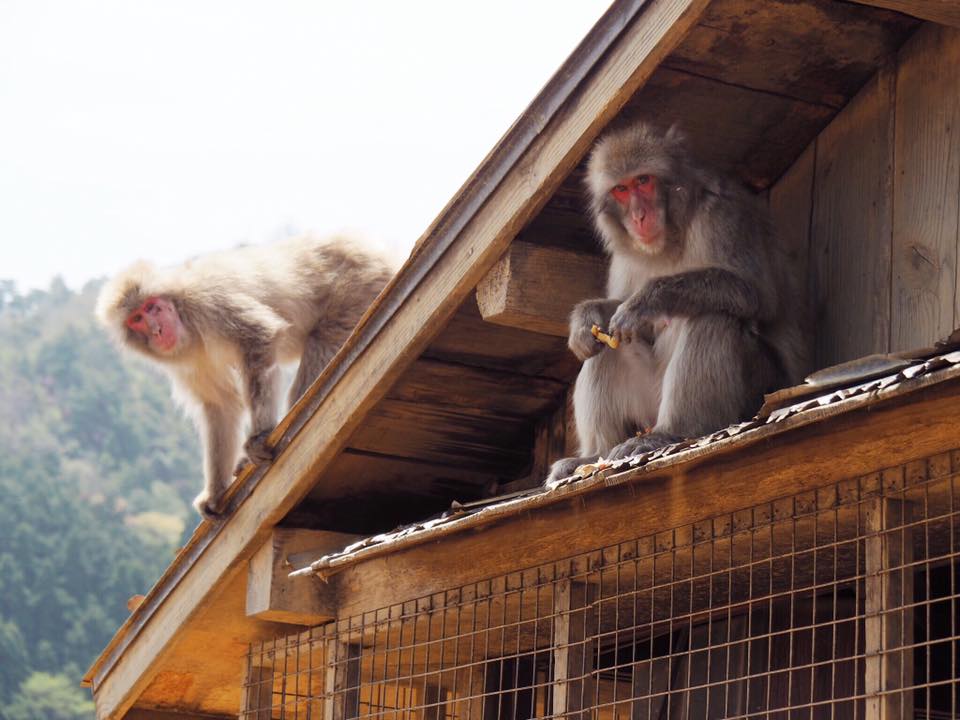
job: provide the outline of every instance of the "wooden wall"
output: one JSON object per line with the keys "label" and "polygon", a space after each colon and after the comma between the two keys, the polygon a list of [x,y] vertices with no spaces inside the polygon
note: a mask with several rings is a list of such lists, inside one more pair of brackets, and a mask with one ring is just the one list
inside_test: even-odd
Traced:
{"label": "wooden wall", "polygon": [[960,231],[960,30],[929,24],[920,28],[886,67],[878,72],[769,191],[770,206],[782,239],[808,280],[808,295],[815,328],[815,365],[822,367],[872,353],[927,346],[960,325],[957,260]]}

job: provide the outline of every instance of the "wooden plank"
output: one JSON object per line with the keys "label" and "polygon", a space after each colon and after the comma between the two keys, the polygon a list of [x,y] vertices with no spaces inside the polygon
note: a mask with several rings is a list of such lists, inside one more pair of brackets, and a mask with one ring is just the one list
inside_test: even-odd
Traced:
{"label": "wooden plank", "polygon": [[248,566],[246,594],[246,615],[268,621],[301,625],[317,625],[335,618],[336,612],[336,600],[330,587],[321,583],[298,583],[289,579],[289,573],[310,563],[307,559],[298,565],[296,558],[297,554],[307,553],[303,557],[314,558],[339,550],[358,540],[361,536],[342,533],[288,528],[275,528],[269,538],[250,560]]}
{"label": "wooden plank", "polygon": [[552,379],[421,358],[410,367],[386,396],[391,399],[446,408],[454,408],[491,415],[527,418],[545,413],[555,407],[566,392],[567,383]]}
{"label": "wooden plank", "polygon": [[518,473],[529,464],[535,422],[531,419],[491,416],[478,413],[444,409],[396,400],[382,400],[370,413],[349,440],[350,448],[441,464],[461,464],[474,468],[477,472],[509,475]]}
{"label": "wooden plank", "polygon": [[960,5],[954,0],[852,0],[857,3],[897,11],[915,17],[941,24],[960,28]]}
{"label": "wooden plank", "polygon": [[887,68],[878,73],[817,139],[811,248],[812,298],[816,327],[815,367],[823,367],[889,349],[891,212],[891,182],[893,151],[893,124],[894,72]]}
{"label": "wooden plank", "polygon": [[[864,621],[866,720],[891,720],[913,717],[913,690],[902,690],[913,686],[913,649],[914,604],[913,532],[910,525],[912,516],[909,502],[895,498],[879,497],[865,502],[865,617]],[[902,488],[903,467],[888,472],[899,473]],[[889,485],[885,476],[883,486]]]}
{"label": "wooden plank", "polygon": [[552,716],[556,718],[573,718],[579,720],[586,720],[591,717],[595,701],[596,682],[594,676],[594,660],[596,653],[597,614],[593,605],[596,595],[595,586],[562,578],[554,587],[553,648],[553,659]]}
{"label": "wooden plank", "polygon": [[485,321],[518,329],[566,338],[569,330],[569,316],[576,304],[589,298],[606,297],[607,261],[604,257],[557,248],[543,247],[519,241],[511,244],[507,251],[481,281],[476,290],[477,305]]}
{"label": "wooden plank", "polygon": [[331,637],[327,642],[327,649],[325,673],[325,686],[323,718],[330,720],[348,720],[359,717],[361,655],[362,649],[359,644],[343,642]]}
{"label": "wooden plank", "polygon": [[[309,490],[321,469],[331,462],[369,410],[450,317],[521,227],[532,217],[584,153],[600,131],[675,46],[704,9],[708,0],[649,0],[640,12],[591,63],[591,74],[567,93],[559,110],[513,164],[480,209],[469,220],[389,319],[368,341],[364,328],[374,322],[377,310],[370,313],[341,352],[349,356],[354,343],[368,343],[356,359],[343,368],[329,366],[314,387],[324,387],[325,378],[337,373],[336,390],[325,393],[297,436],[258,480],[255,493],[248,495],[197,557],[192,556],[188,570],[168,575],[154,599],[148,597],[121,636],[98,662],[92,675],[98,719],[117,718],[132,705],[168,657],[177,631],[208,602],[212,590],[230,570],[245,562],[269,531]],[[446,214],[429,230],[429,239],[443,233],[449,218]],[[424,239],[407,267],[414,266],[433,240]],[[402,270],[392,288],[404,282]],[[454,216],[458,205],[450,205],[449,216]],[[302,402],[314,403],[313,391]]]}
{"label": "wooden plank", "polygon": [[457,311],[445,328],[432,342],[426,352],[426,357],[478,367],[503,370],[527,376],[537,376],[569,382],[578,374],[580,364],[567,348],[566,339],[487,323],[480,315],[475,296],[471,295]]}
{"label": "wooden plank", "polygon": [[201,713],[203,714],[166,710],[160,710],[134,707],[124,715],[124,720],[236,720],[237,715],[220,715]]}
{"label": "wooden plank", "polygon": [[715,81],[688,73],[660,67],[645,87],[630,101],[618,121],[625,123],[642,118],[666,127],[676,123],[689,137],[692,155],[702,162],[734,175],[756,191],[765,189],[781,176],[836,113],[833,108]]}
{"label": "wooden plank", "polygon": [[[770,190],[768,202],[778,245],[785,250],[792,270],[799,281],[797,285],[802,293],[806,306],[805,314],[809,315],[809,308],[812,307],[809,266],[809,260],[811,240],[810,236],[813,205],[813,187],[815,168],[816,140],[806,148],[798,159]],[[812,327],[807,327],[810,344],[807,357],[813,358],[815,341]]]}
{"label": "wooden plank", "polygon": [[957,282],[958,234],[960,230],[960,113],[960,85],[956,79],[960,62],[960,30],[930,25],[920,29],[903,49],[899,56],[896,96],[896,138],[893,198],[893,289],[891,315],[891,350],[902,350],[926,346],[948,335],[960,322],[955,310]]}
{"label": "wooden plank", "polygon": [[441,544],[435,537],[427,544],[394,549],[384,556],[360,560],[329,579],[338,586],[341,599],[340,618],[371,611],[406,598],[418,597],[515,570],[519,556],[527,567],[555,561],[558,547],[570,556],[595,549],[599,543],[612,544],[680,526],[691,520],[731,512],[771,499],[789,495],[954,449],[958,442],[956,408],[960,398],[960,381],[956,380],[915,394],[770,436],[732,454],[709,453],[702,460],[685,462],[673,469],[651,467],[636,470],[633,479],[614,484],[598,480],[593,489],[571,488],[567,500],[557,493],[520,512],[489,519],[488,524],[445,535]]}
{"label": "wooden plank", "polygon": [[666,62],[667,66],[736,85],[840,109],[851,99],[889,55],[895,52],[918,22],[893,12],[873,11],[847,3],[818,0],[766,0],[760,4],[752,0],[715,0],[699,22]]}

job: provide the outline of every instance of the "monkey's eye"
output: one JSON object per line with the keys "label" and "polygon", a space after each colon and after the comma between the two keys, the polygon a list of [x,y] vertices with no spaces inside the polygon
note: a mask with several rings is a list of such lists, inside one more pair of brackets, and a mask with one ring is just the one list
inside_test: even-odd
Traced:
{"label": "monkey's eye", "polygon": [[131,325],[132,324],[138,324],[142,322],[143,318],[143,316],[139,313],[135,314],[130,320]]}
{"label": "monkey's eye", "polygon": [[611,193],[616,200],[621,203],[625,203],[627,201],[629,194],[629,188],[623,184],[617,184],[612,188]]}
{"label": "monkey's eye", "polygon": [[640,185],[644,185],[648,184],[650,180],[650,176],[645,174],[646,175],[641,175],[636,178],[636,182]]}

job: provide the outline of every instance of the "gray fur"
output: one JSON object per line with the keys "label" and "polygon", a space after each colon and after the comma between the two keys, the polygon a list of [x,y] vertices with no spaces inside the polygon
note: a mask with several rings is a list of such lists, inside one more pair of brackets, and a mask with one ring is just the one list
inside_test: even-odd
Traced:
{"label": "gray fur", "polygon": [[[555,462],[548,483],[570,475],[577,465],[595,462],[599,456],[615,460],[651,450],[685,437],[697,437],[755,414],[765,392],[800,381],[808,369],[802,300],[786,256],[774,243],[770,220],[758,201],[734,181],[695,165],[688,157],[682,135],[674,129],[664,133],[642,122],[600,139],[589,160],[587,178],[594,221],[610,258],[607,298],[584,301],[572,312],[569,346],[584,363],[574,388],[574,410],[581,456]],[[659,209],[666,217],[663,246],[644,247],[628,232],[620,206],[610,197],[610,190],[623,179],[645,174],[655,176],[659,183]],[[615,351],[588,338],[593,321],[622,341]]]}
{"label": "gray fur", "polygon": [[[174,395],[196,422],[204,449],[204,490],[193,503],[200,513],[209,517],[222,512],[222,501],[238,459],[245,417],[249,419],[250,435],[243,447],[247,459],[260,463],[273,457],[266,440],[276,423],[281,391],[280,363],[301,361],[287,404],[295,402],[335,354],[371,302],[393,275],[393,264],[381,254],[343,237],[323,240],[308,237],[288,240],[266,246],[245,247],[198,257],[178,267],[159,269],[141,261],[113,279],[101,290],[96,313],[101,322],[121,344],[158,364],[170,376]],[[149,297],[161,297],[173,303],[183,329],[181,341],[169,355],[154,354],[142,336],[126,328],[125,319]]]}

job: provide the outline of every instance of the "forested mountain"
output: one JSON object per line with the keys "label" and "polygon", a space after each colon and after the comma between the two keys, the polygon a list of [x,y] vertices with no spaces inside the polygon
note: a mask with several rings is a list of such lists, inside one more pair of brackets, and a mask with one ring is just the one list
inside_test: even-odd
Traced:
{"label": "forested mountain", "polygon": [[171,403],[167,379],[150,368],[118,353],[91,318],[98,285],[90,283],[77,294],[55,280],[48,291],[18,294],[10,281],[0,281],[0,718],[11,720],[92,718],[89,692],[78,687],[79,678],[127,615],[126,602],[130,596],[147,591],[198,520],[189,503],[201,486],[200,454],[192,426]]}

